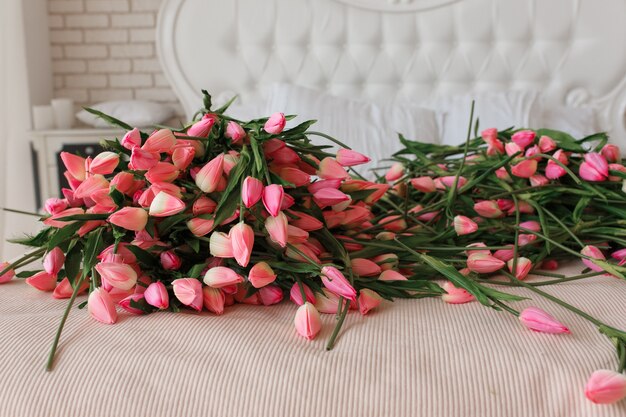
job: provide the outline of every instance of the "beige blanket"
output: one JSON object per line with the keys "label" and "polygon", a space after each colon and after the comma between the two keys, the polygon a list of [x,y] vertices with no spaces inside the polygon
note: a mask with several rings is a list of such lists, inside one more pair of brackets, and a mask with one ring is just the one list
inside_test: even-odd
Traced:
{"label": "beige blanket", "polygon": [[[387,304],[366,318],[351,312],[334,351],[324,351],[325,342],[332,330],[334,316],[324,316],[325,330],[311,343],[296,335],[292,322],[295,307],[289,301],[275,307],[234,306],[225,315],[160,313],[142,317],[121,314],[119,324],[108,326],[94,322],[85,310],[73,310],[63,335],[54,373],[44,372],[45,359],[65,304],[16,280],[0,287],[0,417],[52,416],[152,416],[360,416],[481,416],[535,417],[540,416],[626,416],[626,401],[616,405],[594,405],[584,398],[583,389],[588,375],[597,368],[615,368],[616,362],[611,344],[592,325],[568,311],[537,298],[515,304],[518,309],[531,305],[542,306],[571,327],[572,335],[546,335],[527,330],[509,313],[492,311],[476,303],[448,306],[439,299],[403,300]],[[626,329],[626,283],[606,276],[546,289],[614,325]],[[531,295],[523,290],[512,292]]]}

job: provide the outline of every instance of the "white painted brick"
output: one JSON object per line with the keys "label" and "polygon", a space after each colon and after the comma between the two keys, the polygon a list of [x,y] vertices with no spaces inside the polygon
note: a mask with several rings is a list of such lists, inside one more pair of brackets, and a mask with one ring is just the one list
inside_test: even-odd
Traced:
{"label": "white painted brick", "polygon": [[88,61],[88,71],[91,73],[123,73],[131,71],[131,63],[130,59],[116,59],[94,60],[93,59]]}
{"label": "white painted brick", "polygon": [[53,71],[55,74],[59,74],[63,73],[67,74],[82,73],[86,72],[87,66],[84,60],[54,60],[52,64]]}
{"label": "white painted brick", "polygon": [[50,14],[48,17],[48,25],[50,29],[56,29],[63,28],[64,26],[64,19],[62,15],[54,15]]}
{"label": "white painted brick", "polygon": [[157,74],[153,74],[154,84],[157,87],[169,87],[170,85],[168,81],[162,73],[155,73]]}
{"label": "white painted brick", "polygon": [[61,89],[63,86],[64,88],[64,81],[63,76],[59,75],[55,75],[53,78],[54,82],[54,89]]}
{"label": "white painted brick", "polygon": [[54,45],[50,47],[51,58],[55,59],[64,57],[63,47],[61,46],[56,46]]}
{"label": "white painted brick", "polygon": [[87,89],[73,88],[66,88],[62,89],[56,89],[54,92],[54,97],[61,98],[70,98],[77,102],[83,103],[88,101],[88,93]]}
{"label": "white painted brick", "polygon": [[69,58],[104,58],[108,56],[108,51],[106,46],[102,45],[66,45],[64,48],[65,56]]}
{"label": "white painted brick", "polygon": [[129,11],[129,2],[126,0],[86,0],[86,8],[88,12],[124,12]]}
{"label": "white painted brick", "polygon": [[128,42],[128,30],[124,29],[91,29],[89,30],[85,30],[85,39],[86,43],[103,43],[107,44],[112,43],[124,43]]}
{"label": "white painted brick", "polygon": [[109,16],[104,14],[80,14],[78,15],[67,15],[65,18],[66,27],[75,28],[100,28],[109,26]]}
{"label": "white painted brick", "polygon": [[146,44],[138,44],[116,45],[110,45],[110,51],[111,57],[149,57],[154,56],[154,45],[145,43]]}
{"label": "white painted brick", "polygon": [[78,13],[83,12],[84,9],[82,0],[50,0],[48,4],[50,12],[57,13]]}
{"label": "white painted brick", "polygon": [[160,6],[162,2],[161,0],[131,0],[131,6],[133,11],[158,11]]}
{"label": "white painted brick", "polygon": [[71,87],[103,88],[107,86],[107,77],[104,75],[99,75],[91,74],[89,75],[71,75],[65,76],[65,82],[66,86]]}
{"label": "white painted brick", "polygon": [[152,73],[157,72],[161,72],[161,67],[158,59],[154,58],[148,59],[133,59],[133,72],[148,72]]}
{"label": "white painted brick", "polygon": [[59,44],[78,43],[82,43],[83,39],[82,31],[78,30],[50,30],[49,35],[50,33],[50,40],[52,44]]}
{"label": "white painted brick", "polygon": [[134,92],[137,99],[149,100],[153,101],[164,102],[176,102],[177,98],[173,92],[170,88],[147,88],[143,89],[138,89]]}
{"label": "white painted brick", "polygon": [[147,29],[130,29],[130,38],[131,42],[154,42],[155,38],[156,32],[154,28]]}
{"label": "white painted brick", "polygon": [[109,85],[112,87],[127,87],[131,88],[150,87],[153,85],[153,81],[151,75],[147,74],[120,74],[118,75],[109,75]]}
{"label": "white painted brick", "polygon": [[95,103],[104,101],[119,100],[125,100],[133,98],[133,91],[130,89],[93,89],[89,91],[90,102]]}
{"label": "white painted brick", "polygon": [[155,15],[152,13],[134,13],[132,14],[126,14],[112,15],[112,26],[115,27],[155,27]]}

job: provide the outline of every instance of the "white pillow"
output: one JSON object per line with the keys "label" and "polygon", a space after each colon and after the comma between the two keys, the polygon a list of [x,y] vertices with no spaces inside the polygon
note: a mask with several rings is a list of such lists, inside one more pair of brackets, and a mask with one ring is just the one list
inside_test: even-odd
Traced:
{"label": "white pillow", "polygon": [[553,106],[543,105],[541,127],[555,130],[559,130],[568,133],[575,138],[579,139],[598,132],[597,125],[598,125],[595,111],[591,108],[560,106]]}
{"label": "white pillow", "polygon": [[[266,113],[281,112],[298,115],[296,119],[290,121],[288,126],[294,126],[307,120],[314,119],[318,121],[309,129],[330,135],[357,151],[369,156],[373,161],[355,168],[364,176],[372,178],[371,169],[390,165],[382,159],[387,159],[395,152],[403,148],[398,139],[399,131],[408,139],[432,143],[437,143],[439,139],[437,116],[434,111],[409,104],[387,104],[383,105],[341,98],[306,88],[285,84],[276,84],[271,88]],[[315,143],[333,145],[333,143],[321,137],[315,137]]]}
{"label": "white pillow", "polygon": [[[475,100],[474,123],[479,119],[479,130],[494,127],[500,130],[513,126],[518,127],[544,127],[536,126],[541,113],[541,102],[538,91],[517,91],[513,90],[504,92],[488,92],[451,96],[445,96],[429,100],[424,105],[437,111],[443,113],[443,120],[441,136],[443,144],[458,145],[466,141],[472,100]],[[473,125],[471,135],[473,136]]]}
{"label": "white pillow", "polygon": [[[169,106],[149,101],[131,100],[123,101],[110,101],[98,103],[90,107],[120,120],[134,127],[146,127],[165,122],[174,115],[174,110]],[[82,110],[75,115],[82,122],[97,128],[105,128],[112,126],[104,120],[84,110]]]}

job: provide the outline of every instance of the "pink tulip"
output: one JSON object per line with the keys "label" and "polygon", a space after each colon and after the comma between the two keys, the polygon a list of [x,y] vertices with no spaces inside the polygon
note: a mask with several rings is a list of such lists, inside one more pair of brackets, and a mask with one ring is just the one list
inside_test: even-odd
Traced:
{"label": "pink tulip", "polygon": [[327,179],[325,180],[318,180],[312,183],[307,186],[307,190],[312,194],[324,188],[331,188],[338,189],[342,183],[342,179]]}
{"label": "pink tulip", "polygon": [[175,180],[179,176],[180,172],[173,164],[165,162],[159,162],[151,168],[146,172],[145,177],[150,183],[169,183]]}
{"label": "pink tulip", "polygon": [[452,304],[460,304],[469,302],[474,301],[475,297],[465,289],[456,287],[452,282],[446,281],[442,287],[446,292],[446,294],[442,294],[442,300],[447,303]]}
{"label": "pink tulip", "polygon": [[211,312],[217,315],[223,314],[225,305],[225,296],[222,290],[216,288],[208,287],[203,287],[202,291],[203,293],[203,304],[206,309]]}
{"label": "pink tulip", "polygon": [[607,161],[611,163],[620,162],[621,160],[621,154],[620,149],[618,146],[611,144],[607,144],[602,148],[601,152],[602,156],[604,156]]}
{"label": "pink tulip", "polygon": [[73,178],[79,181],[83,181],[86,177],[85,164],[85,158],[66,152],[61,152],[60,156],[67,170]]}
{"label": "pink tulip", "polygon": [[292,225],[288,225],[287,229],[288,241],[290,243],[303,243],[309,241],[309,233],[304,230]]}
{"label": "pink tulip", "polygon": [[[261,198],[263,194],[264,188],[262,181],[253,177],[247,176],[243,182],[241,192],[242,200],[245,206],[249,208],[255,205]],[[282,196],[281,199],[282,202]]]}
{"label": "pink tulip", "polygon": [[141,185],[141,181],[135,181],[133,175],[129,172],[119,172],[110,182],[110,188],[114,187],[120,192],[127,195],[132,195],[137,187],[137,185]]}
{"label": "pink tulip", "polygon": [[240,266],[245,267],[248,265],[254,244],[254,232],[251,227],[243,222],[240,222],[231,228],[229,234],[232,246],[232,249],[235,259]]}
{"label": "pink tulip", "polygon": [[516,143],[510,142],[505,145],[505,151],[508,156],[512,156],[519,153],[523,152],[523,148],[522,148],[518,145]]}
{"label": "pink tulip", "polygon": [[290,291],[290,300],[298,305],[302,305],[307,302],[314,304],[316,303],[316,298],[312,290],[305,284],[301,284],[304,291],[305,299],[304,301],[302,297],[302,292],[299,283],[294,283]]}
{"label": "pink tulip", "polygon": [[100,262],[95,266],[96,270],[101,276],[102,280],[112,287],[122,290],[129,290],[134,287],[137,282],[137,273],[130,265],[117,262]]}
{"label": "pink tulip", "polygon": [[280,134],[283,130],[286,124],[286,120],[283,113],[278,112],[271,115],[264,125],[264,130],[269,133],[273,135]]}
{"label": "pink tulip", "polygon": [[330,266],[324,266],[321,270],[321,276],[322,282],[326,288],[340,296],[353,301],[356,301],[356,291],[344,276],[337,268]]}
{"label": "pink tulip", "polygon": [[134,147],[132,151],[130,159],[129,168],[134,170],[138,170],[142,171],[150,169],[158,163],[160,159],[160,155],[157,153],[147,151],[139,147]]}
{"label": "pink tulip", "polygon": [[584,155],[585,162],[582,162],[579,168],[579,175],[581,178],[591,182],[603,181],[607,179],[608,175],[608,164],[606,158],[600,154],[591,152]]}
{"label": "pink tulip", "polygon": [[185,170],[190,164],[195,156],[195,149],[192,147],[178,147],[173,150],[172,157],[172,162],[175,167],[179,170]]}
{"label": "pink tulip", "polygon": [[177,270],[182,266],[182,261],[180,257],[172,250],[168,250],[160,254],[160,262],[164,270]]}
{"label": "pink tulip", "polygon": [[106,151],[96,155],[90,165],[89,171],[93,174],[99,174],[106,175],[110,174],[114,171],[117,166],[119,162],[119,155],[113,152]]}
{"label": "pink tulip", "polygon": [[336,155],[336,161],[341,165],[345,167],[354,166],[366,163],[370,161],[370,158],[362,154],[355,151],[341,148]]}
{"label": "pink tulip", "polygon": [[15,275],[15,271],[12,269],[7,270],[6,272],[2,273],[5,269],[10,266],[10,262],[4,262],[0,264],[0,274],[1,272],[0,279],[0,284],[3,284],[8,282],[13,279]]}
{"label": "pink tulip", "polygon": [[437,189],[445,190],[453,187],[456,181],[457,190],[461,188],[467,183],[467,179],[461,176],[458,177],[454,176],[444,176],[436,179],[434,181]]}
{"label": "pink tulip", "polygon": [[217,117],[213,114],[205,114],[202,119],[192,125],[187,131],[187,136],[200,137],[207,137],[216,121]]}
{"label": "pink tulip", "polygon": [[538,164],[536,160],[532,159],[526,159],[511,167],[511,171],[514,176],[521,178],[529,178],[534,175],[537,170]]}
{"label": "pink tulip", "polygon": [[237,274],[236,272],[229,268],[220,266],[218,266],[209,269],[205,274],[203,281],[207,285],[214,288],[220,288],[232,285],[238,284],[244,281],[243,277]]}
{"label": "pink tulip", "polygon": [[44,207],[45,211],[52,215],[60,212],[64,210],[69,206],[67,200],[56,198],[50,198],[46,200]]}
{"label": "pink tulip", "polygon": [[379,275],[382,271],[379,265],[372,261],[368,259],[362,258],[355,258],[351,260],[351,266],[354,273],[362,277],[367,277]]}
{"label": "pink tulip", "polygon": [[385,176],[386,181],[391,182],[395,181],[401,178],[404,174],[404,167],[402,163],[398,162],[397,162],[393,164],[387,172]]}
{"label": "pink tulip", "polygon": [[364,288],[360,290],[358,300],[358,305],[359,311],[362,315],[366,315],[372,310],[376,308],[381,304],[382,298],[379,294],[372,290]]}
{"label": "pink tulip", "polygon": [[538,145],[534,145],[525,150],[524,156],[528,159],[537,161],[537,162],[541,160],[543,158],[540,156],[534,156],[541,153],[541,150]]}
{"label": "pink tulip", "polygon": [[277,216],[281,208],[282,200],[283,202],[284,191],[282,186],[277,184],[270,184],[263,189],[263,193],[262,197],[263,203],[266,209],[271,216]]}
{"label": "pink tulip", "polygon": [[494,142],[494,141],[498,139],[498,132],[496,128],[489,128],[487,129],[486,129],[481,132],[481,136],[485,143],[490,144]]}
{"label": "pink tulip", "polygon": [[176,297],[182,304],[190,307],[198,311],[202,311],[203,301],[202,283],[198,279],[192,278],[182,278],[172,281],[173,292]]}
{"label": "pink tulip", "polygon": [[217,206],[217,203],[211,199],[207,197],[200,197],[193,203],[192,210],[194,216],[198,216],[202,214],[213,214]]}
{"label": "pink tulip", "polygon": [[309,232],[321,229],[324,225],[321,221],[314,217],[305,213],[289,210],[288,212],[290,216],[290,223],[293,225]]}
{"label": "pink tulip", "polygon": [[339,190],[331,188],[325,188],[316,192],[313,196],[314,201],[320,208],[324,208],[329,206],[333,206],[339,204],[343,202],[350,201],[350,197]]}
{"label": "pink tulip", "polygon": [[544,260],[541,264],[541,269],[550,271],[551,270],[557,270],[559,266],[559,262],[553,259],[548,259],[550,260]]}
{"label": "pink tulip", "polygon": [[321,329],[321,319],[319,313],[313,304],[306,302],[298,308],[294,320],[295,328],[300,335],[310,340],[314,339]]}
{"label": "pink tulip", "polygon": [[349,178],[349,174],[341,164],[335,159],[330,157],[325,157],[319,164],[319,168],[317,174],[320,178],[328,180],[341,180]]}
{"label": "pink tulip", "polygon": [[233,121],[229,121],[224,136],[231,139],[231,143],[236,144],[241,144],[246,135],[245,130],[238,123]]}
{"label": "pink tulip", "polygon": [[65,256],[62,250],[58,247],[54,247],[51,251],[48,252],[44,258],[43,263],[44,270],[49,274],[56,276],[63,267],[65,260]]}
{"label": "pink tulip", "polygon": [[141,147],[141,133],[138,128],[135,128],[126,132],[122,139],[121,144],[124,148],[131,150],[137,147]]}
{"label": "pink tulip", "polygon": [[[549,160],[546,167],[545,173],[547,178],[552,179],[557,179],[567,174],[567,171],[560,165],[553,160]],[[567,155],[564,151],[559,149],[554,153],[553,157],[563,165],[567,165],[569,163]]]}
{"label": "pink tulip", "polygon": [[[62,280],[57,284],[53,292],[52,296],[56,299],[67,299],[71,297],[73,293],[74,289],[67,277]],[[83,280],[83,282],[78,290],[77,294],[80,294],[84,292],[88,289],[90,284],[87,280]]]}
{"label": "pink tulip", "polygon": [[144,229],[148,220],[148,214],[145,209],[134,207],[125,207],[120,210],[110,215],[108,221],[113,224],[127,230],[140,231]]}
{"label": "pink tulip", "polygon": [[545,136],[545,135],[540,137],[538,146],[539,146],[540,151],[545,154],[546,153],[550,152],[556,149],[556,144],[553,139],[548,136]]}
{"label": "pink tulip", "polygon": [[[337,295],[325,288],[322,288],[322,294],[318,294],[316,297],[316,301],[314,304],[316,308],[320,313],[329,314],[336,314],[338,310],[340,299]],[[346,302],[345,299],[342,299],[342,308],[344,307]]]}
{"label": "pink tulip", "polygon": [[478,229],[478,224],[466,216],[458,215],[454,217],[454,228],[458,236],[470,234],[476,232]]}
{"label": "pink tulip", "polygon": [[108,190],[109,188],[109,182],[101,175],[94,175],[86,178],[76,189],[74,195],[77,198],[83,198],[90,197],[94,193],[99,190],[103,189]]}
{"label": "pink tulip", "polygon": [[97,288],[91,292],[88,298],[88,311],[93,319],[99,322],[106,324],[114,324],[117,320],[118,316],[112,299],[108,292],[101,288]]}
{"label": "pink tulip", "polygon": [[165,286],[162,282],[158,281],[152,283],[148,286],[143,294],[147,303],[161,310],[166,310],[169,306],[169,295]]}
{"label": "pink tulip", "polygon": [[597,404],[612,404],[626,398],[626,375],[609,370],[595,370],[592,374],[587,383],[585,389],[585,396],[591,401]]}
{"label": "pink tulip", "polygon": [[503,261],[487,253],[481,251],[479,252],[475,252],[469,255],[467,261],[467,266],[471,271],[479,273],[490,273],[495,272],[501,269],[505,264]]}
{"label": "pink tulip", "polygon": [[42,271],[35,274],[30,277],[26,278],[25,282],[32,287],[41,291],[46,291],[44,292],[52,291],[55,289],[57,281],[56,275],[49,274],[45,271]]}
{"label": "pink tulip", "polygon": [[380,281],[406,281],[407,279],[405,276],[398,272],[394,270],[390,269],[386,270],[384,270],[381,274],[378,279]]}
{"label": "pink tulip", "polygon": [[487,218],[498,218],[504,216],[497,202],[492,200],[486,200],[474,204],[474,210],[481,216]]}
{"label": "pink tulip", "polygon": [[[581,250],[581,254],[585,256],[593,259],[604,260],[606,259],[603,253],[595,246],[591,245],[587,245]],[[589,259],[582,259],[582,262],[589,268],[594,271],[599,272],[605,271],[604,269]]]}
{"label": "pink tulip", "polygon": [[215,231],[211,235],[209,244],[210,254],[213,256],[221,258],[233,258],[234,256],[232,241],[231,236],[224,233]]}
{"label": "pink tulip", "polygon": [[185,210],[186,206],[182,200],[163,191],[160,191],[155,197],[150,205],[149,212],[150,215],[156,217],[168,217],[179,213]]}
{"label": "pink tulip", "polygon": [[301,170],[293,167],[285,167],[280,169],[278,173],[279,177],[285,181],[291,183],[294,187],[298,187],[310,184],[310,175]]}
{"label": "pink tulip", "polygon": [[546,333],[558,334],[563,333],[570,333],[570,330],[548,313],[536,307],[530,307],[523,310],[520,314],[519,319],[526,327],[534,331]]}
{"label": "pink tulip", "polygon": [[528,130],[523,130],[517,132],[512,135],[511,140],[516,144],[522,149],[524,149],[528,146],[533,143],[536,136],[535,132]]}
{"label": "pink tulip", "polygon": [[281,288],[276,285],[269,285],[263,287],[258,290],[258,294],[262,304],[266,306],[273,305],[279,303],[283,300],[283,292]]}
{"label": "pink tulip", "polygon": [[194,235],[199,237],[204,236],[211,232],[215,225],[213,219],[204,219],[199,217],[197,218],[193,218],[189,220],[186,224],[188,228]]}
{"label": "pink tulip", "polygon": [[276,275],[270,266],[270,265],[263,261],[261,261],[252,266],[248,274],[248,280],[254,288],[259,288],[263,287],[272,283],[276,280]]}
{"label": "pink tulip", "polygon": [[[505,147],[502,141],[496,139],[493,142],[488,145],[487,154],[487,155],[491,156],[496,155],[500,155],[505,153]],[[473,156],[478,157],[478,154]]]}
{"label": "pink tulip", "polygon": [[[618,171],[616,172],[626,173],[626,168],[624,165],[613,163],[612,163],[608,165],[609,171]],[[623,181],[622,177],[613,175],[609,175],[608,180],[611,181],[617,182],[618,181]]]}
{"label": "pink tulip", "polygon": [[525,229],[536,232],[541,232],[542,228],[541,229],[541,224],[537,221],[531,220],[533,221],[526,221],[519,224],[519,227]]}
{"label": "pink tulip", "polygon": [[142,147],[143,150],[154,153],[159,153],[170,152],[176,144],[176,138],[172,132],[168,129],[160,129],[151,134]]}
{"label": "pink tulip", "polygon": [[436,186],[434,181],[431,177],[427,176],[420,177],[414,178],[410,180],[411,184],[415,189],[424,193],[430,193],[436,191]]}
{"label": "pink tulip", "polygon": [[118,305],[131,314],[140,315],[145,314],[142,310],[132,306],[131,303],[139,303],[145,299],[143,293],[134,293],[119,301]]}
{"label": "pink tulip", "polygon": [[533,266],[533,265],[530,259],[523,257],[518,257],[517,262],[515,273],[513,270],[513,259],[509,260],[507,264],[509,270],[517,279],[522,280],[526,278]]}
{"label": "pink tulip", "polygon": [[212,193],[218,188],[219,182],[224,172],[224,158],[226,156],[222,153],[209,162],[196,174],[195,181],[196,185],[205,193]]}
{"label": "pink tulip", "polygon": [[279,245],[284,248],[287,244],[288,240],[288,222],[287,218],[281,210],[275,217],[268,216],[265,220],[265,228],[267,231],[271,240]]}
{"label": "pink tulip", "polygon": [[533,175],[529,178],[531,186],[534,187],[541,187],[546,185],[550,183],[549,182],[548,178],[540,174],[536,174],[534,175]]}
{"label": "pink tulip", "polygon": [[509,182],[511,182],[511,177],[503,166],[495,171],[496,177],[502,180]]}

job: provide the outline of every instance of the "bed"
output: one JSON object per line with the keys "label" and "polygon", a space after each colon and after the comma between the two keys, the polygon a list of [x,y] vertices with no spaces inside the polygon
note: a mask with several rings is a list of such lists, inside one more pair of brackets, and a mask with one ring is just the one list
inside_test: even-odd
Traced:
{"label": "bed", "polygon": [[[0,288],[0,416],[328,416],[625,416],[626,402],[601,407],[586,400],[582,391],[589,374],[596,369],[614,367],[615,357],[609,341],[580,317],[517,288],[509,291],[533,298],[519,303],[520,307],[534,305],[551,311],[571,328],[572,335],[547,335],[527,331],[511,316],[473,303],[451,306],[437,298],[389,303],[367,317],[349,314],[335,349],[327,353],[324,348],[334,316],[324,316],[325,329],[312,343],[298,337],[291,324],[295,307],[288,302],[272,307],[238,305],[219,318],[208,313],[154,314],[132,320],[122,314],[117,326],[96,325],[85,311],[73,310],[63,334],[55,371],[44,373],[45,358],[65,303],[31,289],[18,280]],[[615,143],[626,141],[626,54],[624,50],[626,4],[620,0],[603,2],[601,8],[592,0],[542,2],[519,0],[275,0],[271,1],[165,0],[160,13],[157,34],[160,60],[189,117],[197,108],[202,87],[217,95],[237,93],[253,113],[259,101],[277,94],[274,82],[288,83],[351,100],[365,100],[385,106],[417,101],[420,106],[446,102],[442,97],[499,93],[507,90],[542,91],[542,110],[566,106],[592,109]],[[547,290],[615,326],[626,328],[626,285],[613,277],[606,276],[558,285]],[[451,107],[440,111],[439,127],[455,124]],[[559,274],[580,273],[584,265],[574,263],[560,267]],[[290,107],[271,110],[298,113]]]}

